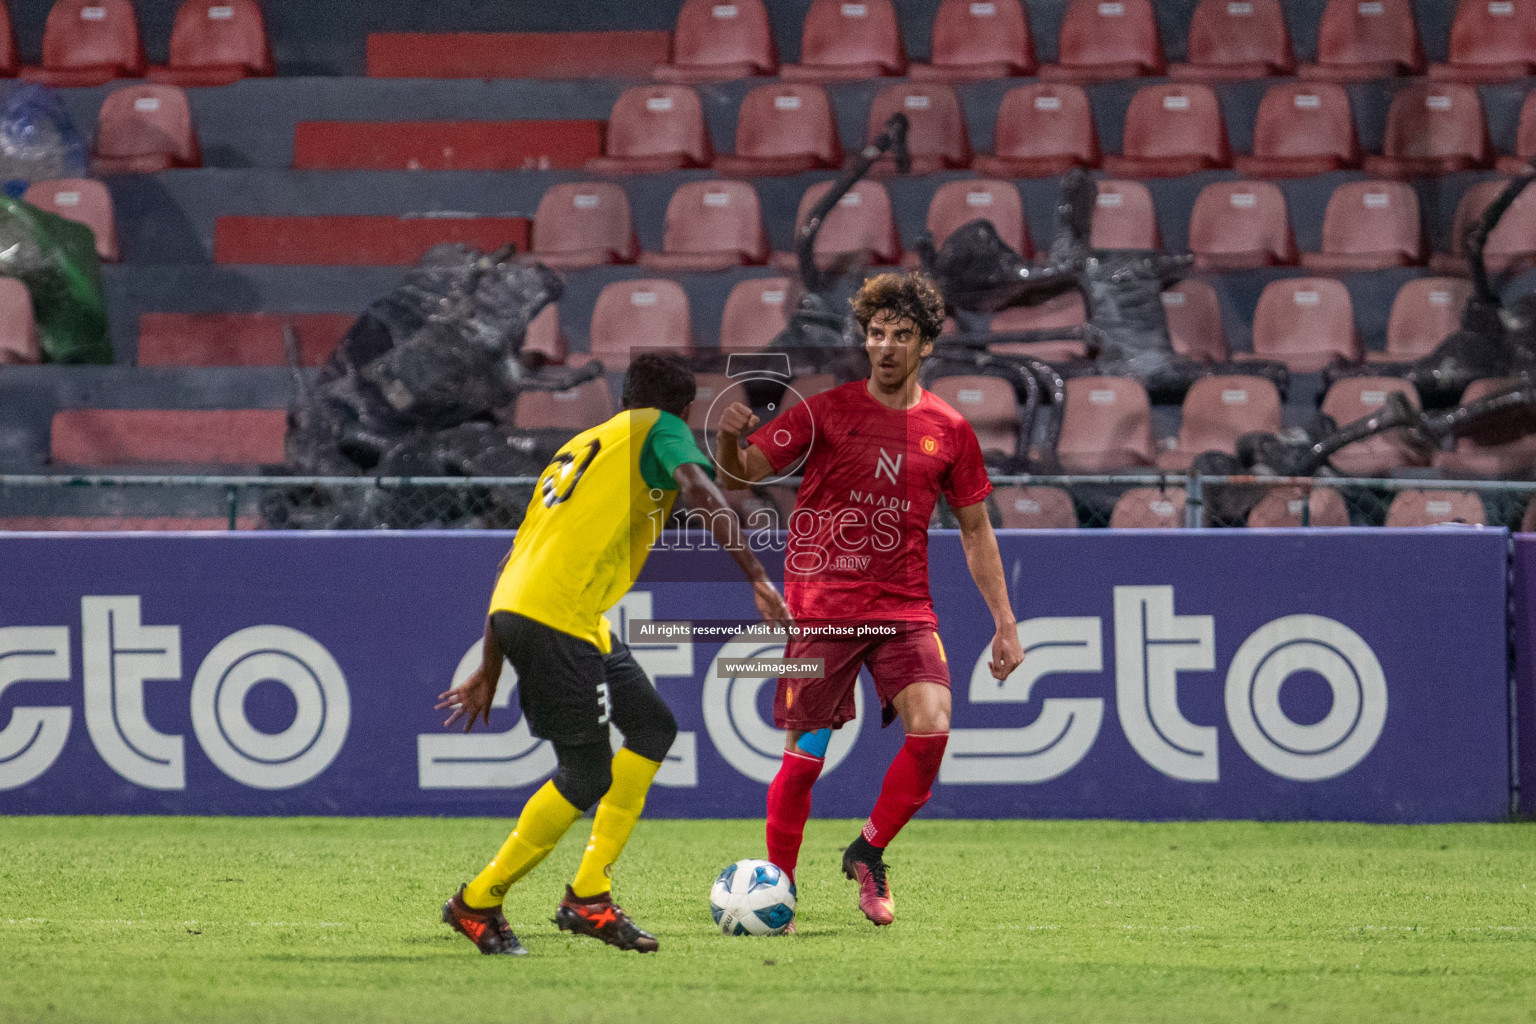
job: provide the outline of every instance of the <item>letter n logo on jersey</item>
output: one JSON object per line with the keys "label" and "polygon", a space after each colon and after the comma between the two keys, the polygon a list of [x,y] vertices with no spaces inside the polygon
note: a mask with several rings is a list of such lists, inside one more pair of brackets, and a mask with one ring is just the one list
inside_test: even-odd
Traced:
{"label": "letter n logo on jersey", "polygon": [[875,470],[875,476],[877,480],[883,476],[887,477],[892,484],[898,484],[897,475],[900,471],[902,461],[905,453],[897,454],[894,458],[883,448],[879,448],[878,453],[877,464]]}

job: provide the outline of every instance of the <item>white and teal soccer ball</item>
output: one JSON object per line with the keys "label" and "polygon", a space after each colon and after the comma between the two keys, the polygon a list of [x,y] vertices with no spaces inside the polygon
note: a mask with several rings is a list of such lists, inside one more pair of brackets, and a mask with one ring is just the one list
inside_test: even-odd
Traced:
{"label": "white and teal soccer ball", "polygon": [[766,860],[747,859],[728,865],[715,880],[711,890],[711,912],[715,922],[725,935],[774,935],[782,933],[793,921],[796,902],[796,888],[787,873]]}

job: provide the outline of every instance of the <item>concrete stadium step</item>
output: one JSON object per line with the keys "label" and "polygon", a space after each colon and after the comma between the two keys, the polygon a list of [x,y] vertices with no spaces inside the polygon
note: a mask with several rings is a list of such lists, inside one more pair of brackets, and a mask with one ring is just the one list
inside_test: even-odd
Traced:
{"label": "concrete stadium step", "polygon": [[223,216],[215,221],[214,259],[217,263],[339,266],[380,265],[404,266],[414,264],[429,249],[441,243],[464,243],[489,252],[509,244],[521,251],[528,247],[530,221],[521,217],[427,216],[415,217],[357,216]]}
{"label": "concrete stadium step", "polygon": [[368,77],[379,78],[445,79],[649,77],[652,67],[668,60],[671,49],[671,31],[449,32],[369,32],[366,44]]}
{"label": "concrete stadium step", "polygon": [[291,325],[298,341],[303,366],[318,366],[325,362],[356,319],[356,313],[179,313],[153,312],[140,315],[136,358],[139,366],[192,366],[215,367],[287,365],[285,327]]}
{"label": "concrete stadium step", "polygon": [[520,170],[577,169],[603,152],[603,122],[597,120],[397,121],[393,122],[304,121],[295,127],[293,166],[299,170]]}

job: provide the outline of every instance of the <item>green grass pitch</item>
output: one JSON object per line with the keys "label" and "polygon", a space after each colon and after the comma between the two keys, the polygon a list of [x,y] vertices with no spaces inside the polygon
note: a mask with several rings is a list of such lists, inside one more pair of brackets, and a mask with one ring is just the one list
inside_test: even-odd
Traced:
{"label": "green grass pitch", "polygon": [[580,827],[508,897],[508,918],[534,955],[522,959],[482,957],[438,920],[439,904],[499,846],[509,823],[482,819],[0,818],[0,1021],[184,1022],[687,1021],[913,1022],[1070,1021],[1536,1021],[1536,825],[1397,827],[1321,824],[915,821],[889,851],[897,923],[879,931],[865,923],[837,866],[856,822],[812,821],[802,862],[798,936],[724,938],[711,927],[706,899],[713,876],[730,860],[762,854],[760,821],[642,821],[617,871],[616,894],[640,923],[660,936],[661,953],[643,957],[558,933],[548,918],[581,852]]}

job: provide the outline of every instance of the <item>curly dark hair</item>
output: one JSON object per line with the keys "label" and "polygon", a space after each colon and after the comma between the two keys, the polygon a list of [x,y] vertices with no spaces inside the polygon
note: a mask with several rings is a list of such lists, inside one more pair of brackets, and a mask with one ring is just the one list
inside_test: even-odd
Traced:
{"label": "curly dark hair", "polygon": [[901,273],[883,273],[866,281],[851,300],[854,315],[862,331],[867,331],[870,323],[879,313],[885,312],[894,317],[910,319],[916,327],[921,340],[928,341],[937,338],[942,328],[945,316],[945,303],[936,285],[931,278],[917,272]]}
{"label": "curly dark hair", "polygon": [[681,417],[696,395],[696,383],[693,372],[677,359],[654,353],[646,353],[636,357],[631,363],[625,377],[622,396],[623,407],[627,409],[657,408]]}

